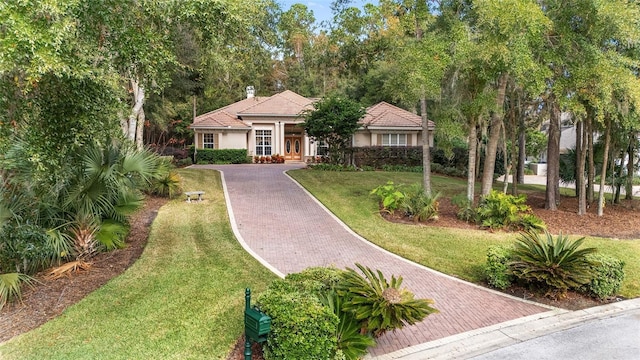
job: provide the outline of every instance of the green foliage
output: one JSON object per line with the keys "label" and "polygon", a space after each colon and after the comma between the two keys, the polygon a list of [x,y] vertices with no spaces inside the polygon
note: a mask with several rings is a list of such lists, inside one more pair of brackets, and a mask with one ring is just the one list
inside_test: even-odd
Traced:
{"label": "green foliage", "polygon": [[356,167],[352,165],[344,165],[325,163],[320,163],[307,166],[311,169],[315,170],[326,171],[357,171]]}
{"label": "green foliage", "polygon": [[189,151],[190,157],[194,158],[198,164],[243,164],[248,162],[247,151],[246,149],[196,149],[192,146],[190,146]]}
{"label": "green foliage", "polygon": [[432,194],[431,196],[425,194],[423,186],[415,184],[404,191],[404,196],[400,202],[400,210],[404,212],[405,215],[417,222],[432,220],[437,220],[438,216],[438,204],[439,193]]}
{"label": "green foliage", "polygon": [[535,159],[538,159],[539,157],[546,149],[548,141],[546,133],[534,129],[528,128],[526,131],[526,155]]}
{"label": "green foliage", "polygon": [[559,235],[554,239],[552,235],[545,231],[545,239],[541,238],[540,234],[532,232],[524,232],[520,234],[513,251],[514,260],[509,265],[514,276],[524,283],[539,286],[543,289],[551,291],[557,291],[563,294],[569,289],[577,289],[590,282],[593,276],[592,265],[587,256],[596,252],[596,248],[589,248],[577,249],[582,245],[584,237],[574,241],[570,241],[567,236]]}
{"label": "green foliage", "polygon": [[344,271],[333,267],[310,267],[301,272],[288,274],[285,278],[287,283],[295,287],[298,291],[305,292],[310,292],[317,295],[323,294],[333,290],[342,278]]}
{"label": "green foliage", "polygon": [[359,121],[364,115],[365,111],[363,107],[357,103],[346,98],[334,95],[323,98],[314,103],[314,110],[310,110],[304,113],[305,122],[302,125],[309,136],[318,141],[325,141],[328,145],[328,150],[331,163],[336,164],[340,164],[345,162],[345,152],[349,148],[352,136],[360,126]]}
{"label": "green foliage", "polygon": [[384,210],[392,213],[400,207],[401,202],[405,195],[396,187],[392,181],[388,181],[385,185],[381,185],[374,189],[369,193],[372,195],[376,195],[379,199],[382,204]]}
{"label": "green foliage", "polygon": [[338,317],[339,321],[336,331],[337,345],[337,353],[343,356],[347,360],[355,360],[359,359],[366,354],[368,348],[376,345],[375,340],[368,334],[361,334],[361,323],[357,320],[352,312],[343,310],[344,299],[336,294],[333,290],[325,293],[320,297],[323,304],[332,310],[334,314]]}
{"label": "green foliage", "polygon": [[345,298],[343,309],[354,313],[356,319],[363,321],[363,329],[377,337],[388,331],[402,328],[407,325],[412,325],[422,320],[430,314],[438,311],[430,306],[434,301],[427,299],[415,299],[414,294],[405,288],[401,288],[403,280],[401,276],[397,278],[392,276],[390,283],[379,270],[375,273],[369,268],[356,263],[357,268],[365,275],[361,275],[348,267],[343,280],[338,286],[337,294]]}
{"label": "green foliage", "polygon": [[359,167],[370,166],[377,169],[385,169],[385,171],[391,171],[384,168],[397,166],[402,167],[415,167],[422,166],[422,146],[393,147],[373,146],[368,147],[356,147],[349,149],[352,153],[354,163]]}
{"label": "green foliage", "polygon": [[149,191],[156,195],[170,198],[170,199],[182,193],[181,183],[182,181],[171,162],[161,161],[155,174],[149,185]]}
{"label": "green foliage", "polygon": [[489,247],[487,251],[487,258],[484,271],[488,284],[499,289],[505,289],[512,285],[513,275],[511,275],[509,268],[509,264],[512,260],[512,248],[501,245],[495,245]]}
{"label": "green foliage", "polygon": [[467,222],[476,222],[477,215],[476,210],[473,206],[473,202],[469,201],[466,194],[461,193],[454,195],[451,199],[452,204],[458,208],[457,216],[458,218]]}
{"label": "green foliage", "polygon": [[0,311],[7,302],[13,298],[21,299],[21,288],[22,284],[31,285],[35,280],[35,279],[27,275],[19,273],[7,273],[3,274],[0,274]]}
{"label": "green foliage", "polygon": [[336,333],[339,319],[329,308],[324,306],[314,294],[297,291],[294,286],[287,286],[286,280],[276,280],[269,289],[260,295],[257,301],[259,308],[271,317],[271,331],[268,336],[264,354],[265,360],[286,359],[330,359],[336,351],[337,342]]}
{"label": "green foliage", "polygon": [[593,273],[593,276],[590,282],[580,289],[601,299],[605,299],[614,295],[619,291],[625,277],[624,266],[624,262],[614,257],[608,255],[595,253],[587,255],[587,259],[591,264],[591,269]]}
{"label": "green foliage", "polygon": [[478,222],[484,227],[492,229],[510,229],[539,230],[544,229],[544,223],[533,215],[530,207],[526,203],[526,195],[515,196],[492,190],[489,194],[482,198],[479,205],[476,210]]}
{"label": "green foliage", "polygon": [[107,220],[102,221],[98,229],[95,234],[95,237],[98,242],[104,246],[107,250],[111,250],[119,248],[123,248],[125,245],[125,240],[129,230],[128,226],[119,222],[107,219]]}
{"label": "green foliage", "polygon": [[51,243],[46,231],[38,226],[26,224],[22,225],[12,223],[3,227],[0,233],[0,272],[16,272],[29,274],[33,274],[44,269],[51,264],[51,259],[56,257],[56,250],[52,248]]}

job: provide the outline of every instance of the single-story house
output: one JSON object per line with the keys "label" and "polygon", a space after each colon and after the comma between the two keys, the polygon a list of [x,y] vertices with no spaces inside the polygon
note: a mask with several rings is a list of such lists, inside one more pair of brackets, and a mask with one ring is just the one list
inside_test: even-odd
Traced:
{"label": "single-story house", "polygon": [[[189,127],[195,131],[195,149],[209,148],[214,149],[247,149],[248,156],[267,156],[278,154],[290,161],[305,161],[318,155],[326,155],[326,144],[322,141],[315,141],[307,135],[301,124],[304,120],[301,114],[306,110],[312,110],[315,99],[307,98],[289,90],[267,97],[254,96],[254,87],[247,87],[247,98],[216,110],[197,116]],[[361,126],[353,136],[353,147],[378,146],[422,146],[421,135],[422,129],[420,116],[382,101],[366,109],[366,114],[360,122]],[[435,124],[430,121],[429,126],[431,130],[435,129]],[[433,136],[429,142],[433,146]]]}

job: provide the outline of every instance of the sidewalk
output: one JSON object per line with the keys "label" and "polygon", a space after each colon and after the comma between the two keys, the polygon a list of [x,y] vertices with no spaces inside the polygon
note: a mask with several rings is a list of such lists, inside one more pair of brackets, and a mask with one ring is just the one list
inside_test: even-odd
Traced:
{"label": "sidewalk", "polygon": [[440,313],[428,316],[425,321],[395,332],[388,333],[378,339],[378,346],[371,350],[371,356],[378,356],[391,353],[428,342],[522,318],[541,319],[563,311],[519,299],[454,278],[414,263],[381,249],[358,236],[341,222],[305,190],[286,175],[283,171],[304,166],[293,164],[277,165],[207,165],[194,167],[220,170],[223,175],[223,184],[232,226],[237,238],[250,253],[280,276],[314,266],[354,267],[356,262],[380,270],[388,277],[393,274],[403,276],[405,285],[419,297],[433,299]]}

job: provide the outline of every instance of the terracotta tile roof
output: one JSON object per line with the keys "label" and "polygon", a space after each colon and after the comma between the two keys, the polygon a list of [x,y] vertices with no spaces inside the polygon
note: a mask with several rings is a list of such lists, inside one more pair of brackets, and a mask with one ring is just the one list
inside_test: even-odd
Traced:
{"label": "terracotta tile roof", "polygon": [[312,109],[313,101],[289,90],[276,94],[262,101],[240,111],[238,111],[238,116],[249,115],[270,115],[293,116],[300,114],[304,110]]}
{"label": "terracotta tile roof", "polygon": [[216,110],[197,116],[191,127],[194,128],[220,128],[218,127],[244,128],[249,129],[250,127],[239,119],[238,120],[237,113],[242,110],[264,101],[268,99],[268,97],[255,97],[241,100]]}
{"label": "terracotta tile roof", "polygon": [[[420,116],[385,102],[381,102],[366,109],[366,114],[360,122],[362,125],[370,127],[389,127],[394,128],[413,127],[411,128],[421,127],[422,121]],[[435,127],[435,123],[429,121],[430,128]]]}
{"label": "terracotta tile roof", "polygon": [[[296,116],[305,110],[312,109],[315,99],[307,98],[288,90],[269,97],[256,97],[245,99],[208,113],[197,116],[191,128],[226,128],[247,129],[251,128],[241,118],[245,116]],[[365,126],[373,128],[421,128],[421,120],[420,116],[385,102],[381,102],[366,109],[366,113],[360,123]],[[436,125],[430,120],[429,124],[432,129]]]}

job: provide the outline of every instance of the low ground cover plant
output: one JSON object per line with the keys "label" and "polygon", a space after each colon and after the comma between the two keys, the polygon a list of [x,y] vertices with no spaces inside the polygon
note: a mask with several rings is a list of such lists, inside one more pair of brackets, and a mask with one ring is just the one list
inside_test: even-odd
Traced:
{"label": "low ground cover plant", "polygon": [[379,200],[383,211],[392,214],[399,210],[407,217],[416,222],[434,220],[438,218],[438,203],[439,193],[431,195],[427,195],[419,184],[414,184],[410,186],[400,185],[395,185],[392,181],[388,181],[386,184],[378,186],[369,193],[375,195]]}
{"label": "low ground cover plant", "polygon": [[526,196],[522,195],[516,196],[492,190],[489,194],[483,197],[475,210],[476,218],[476,222],[483,227],[493,230],[499,229],[533,231],[538,231],[545,228],[545,223],[533,214],[531,209],[526,203]]}
{"label": "low ground cover plant", "polygon": [[556,237],[545,231],[544,237],[534,232],[522,232],[516,242],[511,246],[496,245],[489,248],[487,252],[487,260],[484,268],[487,282],[492,286],[501,289],[506,289],[514,283],[518,283],[543,292],[547,295],[558,297],[564,296],[568,290],[575,290],[602,299],[612,296],[620,289],[624,277],[623,262],[611,256],[597,253],[597,249],[590,247],[581,247],[585,238],[569,241],[568,236],[560,234]]}
{"label": "low ground cover plant", "polygon": [[427,299],[415,299],[414,294],[402,286],[402,277],[392,276],[391,281],[387,280],[380,271],[375,271],[356,263],[359,272],[352,269],[342,270],[334,268],[311,268],[275,281],[269,287],[257,300],[258,308],[272,317],[271,332],[268,336],[264,352],[265,359],[302,358],[345,359],[357,359],[366,354],[367,348],[375,345],[375,338],[390,330],[394,330],[421,321],[428,315],[438,311],[432,307],[432,301]]}

